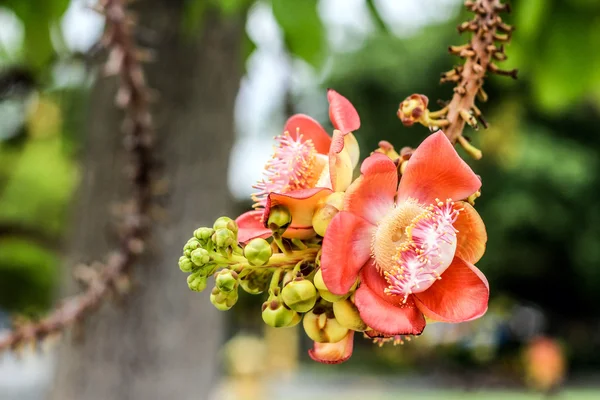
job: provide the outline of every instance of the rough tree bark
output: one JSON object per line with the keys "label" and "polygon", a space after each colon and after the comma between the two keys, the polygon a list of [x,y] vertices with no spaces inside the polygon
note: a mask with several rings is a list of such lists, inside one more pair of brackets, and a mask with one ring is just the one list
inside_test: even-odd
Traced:
{"label": "rough tree bark", "polygon": [[[134,291],[118,306],[111,302],[86,321],[82,343],[65,342],[59,351],[57,376],[51,397],[58,400],[73,399],[206,399],[218,370],[216,360],[223,329],[222,318],[205,296],[189,292],[184,275],[178,270],[177,262],[182,246],[197,226],[210,225],[216,217],[227,213],[230,203],[226,182],[228,157],[233,138],[233,107],[241,75],[240,47],[243,25],[242,18],[224,18],[216,14],[206,15],[200,32],[191,37],[181,33],[184,0],[144,0],[136,4],[140,24],[150,36],[151,47],[156,51],[157,60],[146,66],[148,84],[159,92],[158,100],[153,108],[157,139],[157,154],[164,166],[161,172],[168,182],[169,192],[166,208],[166,221],[155,224],[147,252],[134,271]],[[70,257],[73,262],[100,260],[114,244],[107,232],[110,228],[110,205],[122,200],[126,190],[123,174],[126,156],[122,148],[121,113],[114,106],[115,80],[99,79],[92,91],[82,183],[76,208]]]}

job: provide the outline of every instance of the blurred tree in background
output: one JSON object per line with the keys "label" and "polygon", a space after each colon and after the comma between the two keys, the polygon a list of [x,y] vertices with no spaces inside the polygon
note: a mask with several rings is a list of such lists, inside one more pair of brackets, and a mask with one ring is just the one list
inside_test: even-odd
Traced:
{"label": "blurred tree in background", "polygon": [[[168,388],[197,376],[190,366],[204,357],[208,371],[216,352],[209,346],[196,346],[192,336],[201,337],[201,318],[217,318],[202,308],[209,303],[187,294],[174,266],[179,243],[205,218],[210,219],[227,208],[225,173],[232,133],[233,107],[244,64],[250,67],[256,46],[244,28],[244,17],[260,6],[269,9],[284,43],[290,75],[310,73],[312,84],[286,89],[289,111],[309,112],[324,100],[311,95],[311,86],[334,87],[354,102],[363,124],[358,135],[364,158],[384,138],[398,147],[417,145],[428,132],[423,128],[404,128],[394,115],[399,102],[411,93],[425,93],[432,101],[451,98],[452,87],[438,84],[440,72],[450,69],[457,60],[445,53],[446,47],[466,41],[457,36],[455,24],[469,17],[465,14],[444,15],[406,33],[395,29],[378,1],[364,0],[364,25],[340,32],[323,18],[324,0],[222,0],[142,0],[135,7],[139,14],[138,42],[156,51],[156,61],[147,67],[149,84],[159,93],[154,113],[161,156],[169,183],[168,224],[157,225],[149,254],[135,274],[140,286],[123,310],[106,311],[88,327],[89,342],[81,348],[67,350],[69,363],[60,386],[66,388],[66,376],[77,371],[80,386],[67,389],[72,397],[99,390],[95,385],[105,385],[108,396],[117,392],[140,396],[152,392],[160,369],[173,368],[173,381],[161,382]],[[507,49],[507,68],[520,68],[518,82],[491,77],[485,86],[491,100],[482,106],[491,128],[467,135],[484,151],[484,160],[469,162],[483,178],[483,195],[476,203],[489,232],[488,250],[480,265],[491,282],[493,300],[490,314],[501,314],[519,304],[541,309],[547,321],[545,332],[561,338],[568,346],[575,367],[600,367],[594,356],[600,349],[600,315],[592,306],[600,301],[600,209],[595,195],[600,191],[600,141],[595,132],[600,113],[600,54],[592,50],[600,47],[600,3],[594,0],[514,0],[509,22],[518,27]],[[70,253],[68,265],[100,259],[110,243],[109,205],[118,201],[122,193],[120,113],[114,110],[113,97],[116,87],[104,79],[93,81],[100,58],[94,49],[81,55],[64,44],[59,23],[71,1],[0,0],[0,10],[8,10],[23,23],[23,39],[17,49],[0,46],[0,309],[38,316],[51,306],[66,248]],[[73,195],[80,184],[72,234],[66,235]],[[95,359],[106,372],[100,379],[83,360]],[[277,114],[267,126],[276,134],[284,117]],[[146,373],[141,385],[124,388],[132,378]],[[353,46],[332,46],[336,33]],[[143,337],[134,353],[125,354],[133,339]],[[115,348],[112,338],[132,335]],[[438,1],[426,1],[421,7],[436,8]],[[413,351],[410,345],[387,355]],[[377,354],[379,363],[392,362],[383,354]],[[458,359],[462,356],[450,351],[441,353]],[[94,375],[96,383],[81,384]],[[352,35],[368,31],[360,40]],[[500,342],[509,348],[513,339]]]}

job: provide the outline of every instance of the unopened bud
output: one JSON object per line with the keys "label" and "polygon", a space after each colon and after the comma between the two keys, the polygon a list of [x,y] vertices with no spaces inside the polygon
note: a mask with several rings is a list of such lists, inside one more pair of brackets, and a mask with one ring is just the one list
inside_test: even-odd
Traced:
{"label": "unopened bud", "polygon": [[302,315],[297,312],[295,312],[293,317],[290,323],[284,327],[292,327],[298,325],[302,320]]}
{"label": "unopened bud", "polygon": [[190,256],[192,263],[198,266],[203,266],[209,263],[210,261],[210,256],[209,252],[205,249],[202,248],[198,248],[192,251]]}
{"label": "unopened bud", "polygon": [[418,94],[413,94],[400,103],[397,113],[398,118],[400,119],[405,126],[410,126],[419,121],[427,111],[428,102],[428,98],[426,96]]}
{"label": "unopened bud", "polygon": [[200,292],[206,288],[207,284],[207,278],[202,271],[198,271],[193,273],[188,276],[187,281],[189,289],[193,291]]}
{"label": "unopened bud", "polygon": [[190,258],[183,256],[181,256],[178,263],[180,270],[187,273],[192,272],[192,271],[195,267]]}
{"label": "unopened bud", "polygon": [[257,266],[261,266],[267,263],[272,255],[272,250],[271,245],[264,239],[260,238],[256,238],[248,242],[244,249],[244,256],[248,261],[252,265]]}
{"label": "unopened bud", "polygon": [[329,204],[323,204],[322,206],[318,207],[313,215],[312,222],[313,227],[316,233],[321,236],[324,237],[328,226],[333,218],[339,211],[337,208]]}
{"label": "unopened bud", "polygon": [[315,305],[317,298],[317,291],[313,283],[308,280],[301,278],[297,278],[286,285],[284,287],[281,294],[282,298],[287,306],[295,311],[303,313],[310,311]]}
{"label": "unopened bud", "polygon": [[235,236],[233,232],[228,229],[223,228],[215,231],[212,237],[213,242],[216,244],[217,248],[226,248],[234,244],[235,240]]}
{"label": "unopened bud", "polygon": [[210,301],[218,310],[222,311],[226,311],[230,309],[234,306],[238,299],[238,295],[237,291],[233,291],[229,293],[225,293],[220,291],[216,286],[212,291],[210,297]]}
{"label": "unopened bud", "polygon": [[192,251],[196,249],[201,247],[201,244],[198,239],[194,238],[191,238],[186,244],[184,247],[184,251],[186,250],[190,250]]}
{"label": "unopened bud", "polygon": [[284,304],[277,298],[271,297],[262,305],[262,317],[264,322],[268,325],[276,328],[289,326],[292,321],[297,313],[294,311],[285,307]]}
{"label": "unopened bud", "polygon": [[316,314],[313,312],[309,312],[304,315],[303,322],[303,326],[307,335],[313,340],[318,343],[335,343],[340,341],[345,337],[348,332],[348,329],[339,324],[337,320],[333,317],[328,317],[327,313]]}
{"label": "unopened bud", "polygon": [[281,233],[284,232],[291,222],[292,219],[289,211],[286,207],[279,205],[270,208],[269,216],[267,222],[268,227],[273,231]]}
{"label": "unopened bud", "polygon": [[361,332],[366,330],[368,327],[361,318],[358,310],[350,298],[333,303],[333,311],[336,319],[340,325],[349,329],[352,330]]}
{"label": "unopened bud", "polygon": [[238,229],[238,227],[234,220],[228,217],[223,216],[223,217],[218,218],[214,223],[213,227],[216,232],[220,229],[226,229],[233,232],[234,235],[237,235]]}
{"label": "unopened bud", "polygon": [[241,277],[239,282],[244,291],[248,292],[247,293],[255,295],[263,292],[267,289],[271,278],[272,272],[266,271],[258,271],[254,270]]}
{"label": "unopened bud", "polygon": [[238,284],[238,274],[234,271],[227,269],[223,269],[216,275],[215,282],[216,287],[221,291],[225,293],[229,293],[233,291],[237,288]]}
{"label": "unopened bud", "polygon": [[211,238],[211,237],[214,233],[214,229],[206,227],[202,227],[197,229],[194,231],[194,237],[200,241],[206,241]]}
{"label": "unopened bud", "polygon": [[320,296],[324,299],[330,302],[336,302],[346,298],[350,294],[342,295],[337,295],[330,293],[323,280],[322,274],[322,270],[320,268],[316,273],[313,279],[313,282],[318,291]]}

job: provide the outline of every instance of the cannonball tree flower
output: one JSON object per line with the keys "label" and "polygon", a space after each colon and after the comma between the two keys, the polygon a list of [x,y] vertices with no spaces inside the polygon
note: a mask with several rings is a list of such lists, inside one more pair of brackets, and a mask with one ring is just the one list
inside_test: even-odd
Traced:
{"label": "cannonball tree flower", "polygon": [[369,327],[385,336],[421,334],[426,324],[425,316],[433,320],[456,323],[478,318],[487,311],[489,288],[486,278],[474,265],[484,254],[487,235],[483,222],[473,207],[463,200],[479,190],[481,181],[460,157],[444,134],[439,132],[429,136],[413,153],[399,183],[396,165],[385,155],[376,153],[366,159],[361,166],[361,175],[346,191],[343,210],[333,218],[324,237],[321,264],[324,283],[332,293],[340,295],[347,293],[360,276],[360,284],[355,294],[355,304],[363,320]]}
{"label": "cannonball tree flower", "polygon": [[284,237],[304,239],[316,235],[312,225],[312,216],[317,205],[332,193],[345,191],[352,181],[352,175],[359,159],[358,143],[352,132],[360,128],[360,120],[357,111],[348,100],[334,90],[328,90],[329,114],[335,130],[331,138],[319,123],[307,115],[297,114],[289,118],[285,125],[283,134],[275,138],[277,144],[272,158],[265,167],[263,179],[254,186],[258,191],[253,196],[255,210],[242,214],[236,221],[239,227],[238,238],[239,242],[246,242],[257,237],[269,237],[272,232],[266,225],[271,208],[277,205],[285,206],[291,214],[291,223],[284,233]]}

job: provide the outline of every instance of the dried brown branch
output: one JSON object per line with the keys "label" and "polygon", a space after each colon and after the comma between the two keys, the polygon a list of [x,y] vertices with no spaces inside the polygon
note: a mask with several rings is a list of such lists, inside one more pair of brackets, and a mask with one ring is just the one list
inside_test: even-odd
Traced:
{"label": "dried brown branch", "polygon": [[505,60],[504,44],[510,40],[513,28],[502,21],[499,13],[511,11],[508,4],[503,4],[498,0],[466,0],[465,7],[476,14],[472,20],[463,23],[458,26],[459,33],[472,32],[472,37],[467,44],[460,46],[451,46],[448,52],[465,59],[464,64],[442,74],[441,82],[451,82],[455,84],[453,97],[450,102],[440,110],[431,112],[427,108],[429,99],[422,95],[411,95],[399,105],[398,115],[404,124],[408,126],[418,122],[430,128],[442,128],[449,139],[454,143],[458,142],[471,155],[477,159],[481,157],[481,152],[470,144],[462,135],[465,123],[477,130],[480,124],[487,128],[487,123],[475,103],[477,99],[483,102],[487,101],[487,95],[483,89],[484,80],[488,72],[517,78],[517,70],[506,71],[499,68],[494,62]]}
{"label": "dried brown branch", "polygon": [[131,157],[132,206],[125,219],[119,248],[104,261],[98,268],[82,267],[76,270],[76,276],[85,289],[81,294],[64,300],[46,317],[38,321],[27,322],[18,324],[13,331],[0,336],[0,350],[9,348],[14,349],[26,344],[34,344],[46,338],[56,335],[81,320],[100,305],[109,294],[122,291],[132,266],[144,249],[145,241],[150,231],[149,214],[152,203],[152,189],[151,174],[153,167],[153,141],[152,118],[149,110],[150,90],[146,83],[141,62],[147,59],[146,53],[137,48],[133,36],[134,20],[126,10],[124,5],[128,0],[100,0],[95,9],[106,17],[106,26],[102,41],[109,54],[104,71],[109,75],[119,75],[120,84],[116,99],[117,105],[123,109],[125,114],[123,127],[126,149]]}

